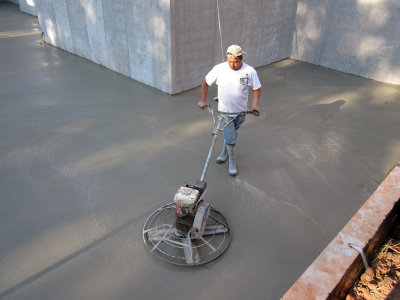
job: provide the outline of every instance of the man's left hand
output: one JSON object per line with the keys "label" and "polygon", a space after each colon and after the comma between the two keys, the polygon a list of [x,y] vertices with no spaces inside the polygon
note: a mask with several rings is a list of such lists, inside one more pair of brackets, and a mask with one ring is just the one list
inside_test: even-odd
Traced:
{"label": "man's left hand", "polygon": [[256,116],[260,116],[260,112],[261,113],[259,108],[257,107],[253,107],[253,111],[254,111],[253,115]]}

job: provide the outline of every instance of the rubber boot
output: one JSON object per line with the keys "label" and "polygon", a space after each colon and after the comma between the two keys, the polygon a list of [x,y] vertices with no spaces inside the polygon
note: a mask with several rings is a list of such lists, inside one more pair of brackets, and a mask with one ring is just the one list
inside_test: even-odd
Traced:
{"label": "rubber boot", "polygon": [[216,162],[219,163],[224,163],[228,158],[227,146],[225,140],[224,142],[223,149],[220,155],[216,158]]}
{"label": "rubber boot", "polygon": [[229,167],[228,172],[230,176],[236,176],[237,174],[237,170],[235,161],[234,150],[234,146],[236,145],[227,145],[227,150],[229,158]]}

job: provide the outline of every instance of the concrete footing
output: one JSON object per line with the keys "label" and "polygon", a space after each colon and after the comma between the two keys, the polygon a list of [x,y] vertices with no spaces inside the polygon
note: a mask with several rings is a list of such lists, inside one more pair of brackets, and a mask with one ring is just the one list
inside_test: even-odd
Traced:
{"label": "concrete footing", "polygon": [[309,299],[341,299],[345,297],[347,292],[364,269],[364,265],[360,251],[364,254],[367,259],[371,260],[398,216],[400,209],[400,164],[396,164],[390,171],[385,179],[373,194],[318,257],[301,276],[285,294],[281,299],[286,300]]}

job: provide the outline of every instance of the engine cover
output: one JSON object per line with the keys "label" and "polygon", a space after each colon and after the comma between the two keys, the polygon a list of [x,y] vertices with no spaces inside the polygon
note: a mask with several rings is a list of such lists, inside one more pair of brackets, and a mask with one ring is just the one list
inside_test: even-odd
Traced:
{"label": "engine cover", "polygon": [[173,203],[179,204],[183,206],[190,206],[188,207],[195,205],[199,199],[201,193],[197,190],[189,187],[180,187],[176,193],[173,199]]}

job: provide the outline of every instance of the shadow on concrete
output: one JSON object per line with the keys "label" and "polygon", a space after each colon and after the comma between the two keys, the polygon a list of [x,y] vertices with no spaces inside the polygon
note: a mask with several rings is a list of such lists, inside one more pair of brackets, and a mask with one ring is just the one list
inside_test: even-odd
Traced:
{"label": "shadow on concrete", "polygon": [[[89,251],[98,246],[110,238],[121,232],[123,230],[131,226],[136,220],[132,220],[111,231],[102,237],[84,247],[68,256],[51,265],[39,272],[26,279],[12,287],[0,293],[0,299],[6,298],[19,290],[36,281],[47,275],[58,268],[59,268],[75,259],[81,255]],[[136,218],[143,218],[147,215],[143,215],[141,216],[136,216]]]}
{"label": "shadow on concrete", "polygon": [[302,108],[294,113],[285,118],[278,122],[283,125],[296,126],[300,127],[305,126],[312,124],[318,125],[318,123],[324,123],[329,119],[335,116],[339,111],[341,106],[345,104],[345,100],[338,100],[328,104],[321,104],[313,105]]}

